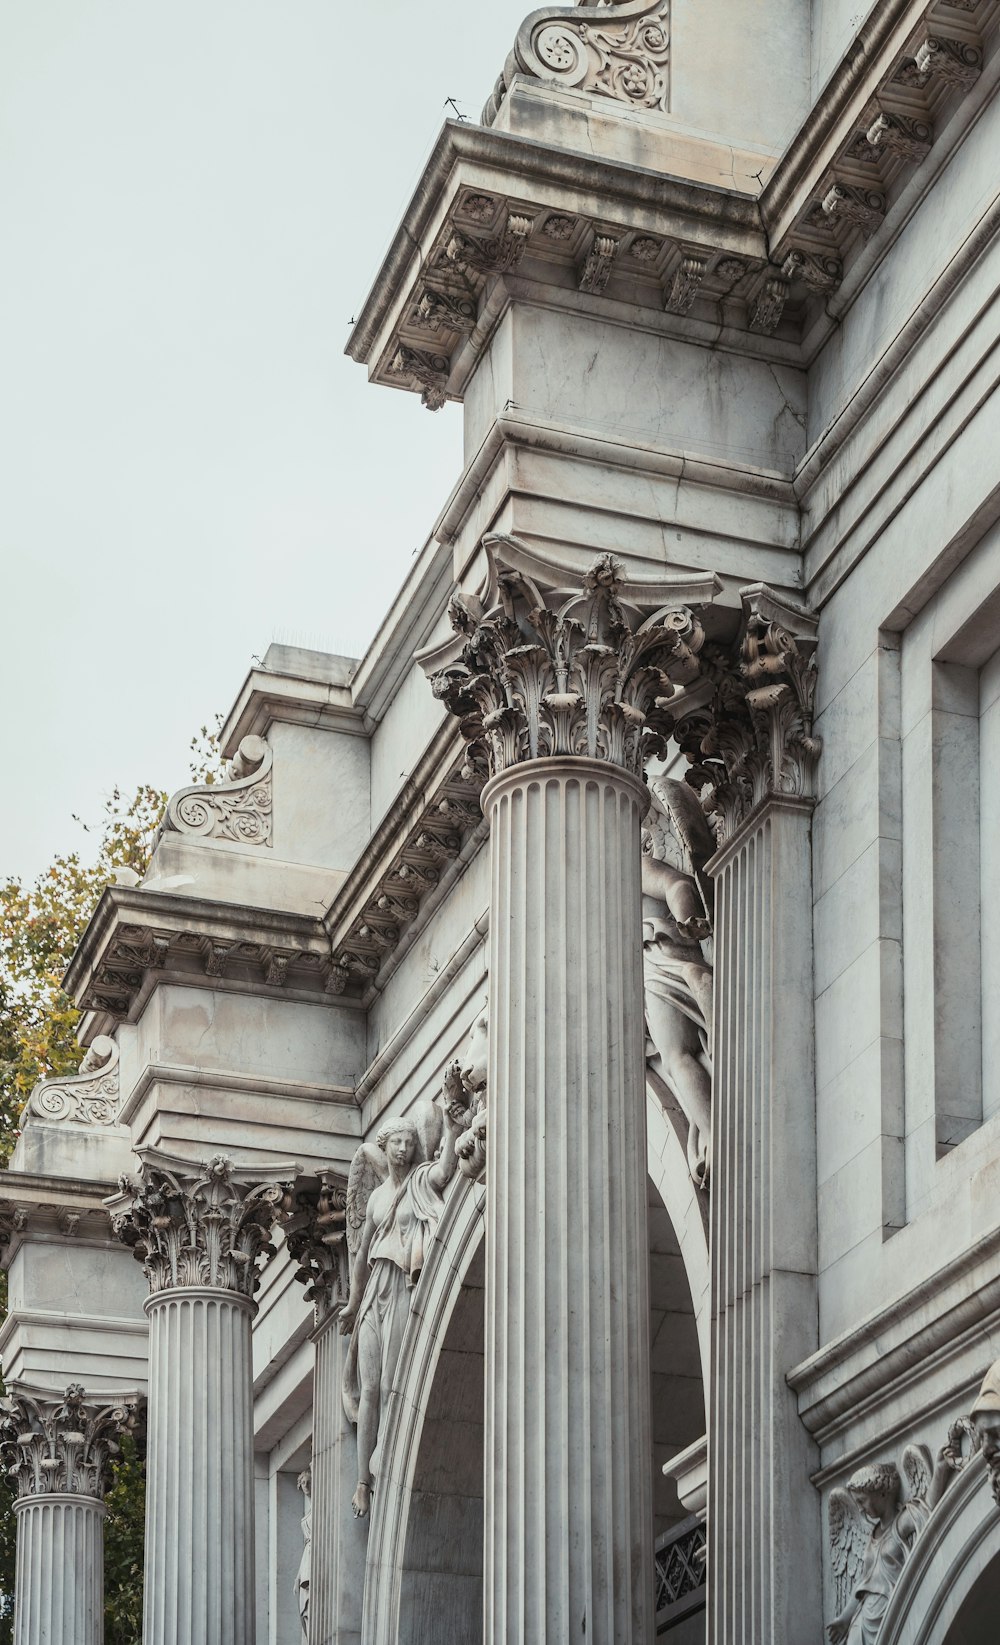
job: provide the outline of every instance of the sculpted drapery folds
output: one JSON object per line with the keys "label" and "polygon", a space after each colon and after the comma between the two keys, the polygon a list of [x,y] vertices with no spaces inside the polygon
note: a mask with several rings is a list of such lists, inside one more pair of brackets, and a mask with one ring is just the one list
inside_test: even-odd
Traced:
{"label": "sculpted drapery folds", "polygon": [[988,1470],[992,1492],[996,1505],[1000,1510],[1000,1359],[991,1366],[987,1373],[971,1415],[971,1421]]}
{"label": "sculpted drapery folds", "polygon": [[643,960],[646,1016],[649,1035],[660,1058],[662,1072],[688,1123],[687,1150],[690,1173],[698,1186],[707,1188],[711,1145],[711,1070],[712,974],[710,957],[713,891],[703,867],[714,851],[714,841],[695,795],[685,783],[662,777],[650,778],[650,808],[643,827],[642,889],[643,895]]}
{"label": "sculpted drapery folds", "polygon": [[855,1472],[845,1489],[836,1489],[830,1497],[830,1527],[833,1568],[837,1579],[839,1613],[826,1629],[830,1645],[875,1645],[893,1591],[916,1540],[953,1476],[955,1462],[946,1445],[933,1463],[927,1447],[911,1445],[904,1450],[899,1468],[892,1462],[873,1463]]}
{"label": "sculpted drapery folds", "polygon": [[444,1192],[457,1170],[456,1139],[466,1123],[467,1107],[445,1084],[444,1110],[431,1104],[413,1118],[389,1120],[378,1131],[375,1147],[364,1143],[352,1161],[347,1193],[347,1225],[352,1264],[350,1295],[340,1317],[340,1330],[351,1337],[344,1373],[343,1392],[345,1412],[358,1429],[358,1484],[352,1503],[357,1517],[368,1514],[376,1469],[379,1426],[391,1392],[413,1289],[422,1269],[429,1243],[444,1207]]}

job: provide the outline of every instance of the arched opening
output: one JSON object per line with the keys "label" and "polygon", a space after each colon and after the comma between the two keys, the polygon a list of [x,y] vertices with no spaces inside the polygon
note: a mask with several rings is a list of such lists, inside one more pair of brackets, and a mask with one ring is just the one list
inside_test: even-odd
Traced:
{"label": "arched opening", "polygon": [[[407,1492],[401,1553],[396,1571],[398,1604],[395,1640],[402,1642],[433,1633],[435,1637],[469,1639],[480,1637],[482,1610],[483,1524],[484,1252],[481,1240],[452,1294],[450,1310],[437,1313],[439,1336],[430,1384],[422,1401],[422,1419],[410,1437],[417,1450]],[[698,1329],[686,1265],[674,1226],[653,1180],[648,1182],[650,1283],[651,1405],[653,1451],[654,1531],[661,1539],[687,1518],[673,1481],[663,1475],[662,1465],[704,1433],[704,1390]],[[704,1617],[692,1615],[669,1636],[680,1645],[703,1639]]]}
{"label": "arched opening", "polygon": [[981,1573],[964,1599],[947,1633],[945,1645],[995,1645],[1000,1633],[1000,1555],[993,1558]]}

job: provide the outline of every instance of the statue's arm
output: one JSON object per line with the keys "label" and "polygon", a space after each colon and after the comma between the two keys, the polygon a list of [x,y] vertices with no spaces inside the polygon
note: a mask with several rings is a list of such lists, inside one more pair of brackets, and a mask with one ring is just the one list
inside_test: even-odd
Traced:
{"label": "statue's arm", "polygon": [[341,1332],[348,1333],[353,1327],[369,1276],[369,1251],[375,1228],[372,1212],[372,1195],[366,1208],[365,1221],[362,1236],[352,1271],[349,1297],[340,1317]]}
{"label": "statue's arm", "polygon": [[433,1188],[441,1193],[455,1174],[457,1169],[456,1139],[468,1121],[468,1113],[462,1102],[454,1101],[448,1104],[445,1113],[445,1129],[441,1153],[428,1175],[428,1181]]}

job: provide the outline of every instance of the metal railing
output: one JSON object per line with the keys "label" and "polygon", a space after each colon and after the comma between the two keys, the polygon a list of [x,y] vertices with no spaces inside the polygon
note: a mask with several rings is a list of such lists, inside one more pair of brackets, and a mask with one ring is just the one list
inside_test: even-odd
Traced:
{"label": "metal railing", "polygon": [[657,1635],[664,1634],[693,1613],[706,1607],[705,1559],[706,1555],[706,1525],[694,1514],[658,1537],[655,1547],[655,1602]]}

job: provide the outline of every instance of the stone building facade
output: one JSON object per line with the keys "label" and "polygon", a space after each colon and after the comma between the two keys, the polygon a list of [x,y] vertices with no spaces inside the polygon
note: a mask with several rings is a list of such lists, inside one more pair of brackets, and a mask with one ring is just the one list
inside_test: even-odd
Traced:
{"label": "stone building facade", "polygon": [[99,1645],[102,1489],[121,1426],[144,1428],[148,1485],[144,1645],[403,1645],[484,1639],[490,1645],[691,1645],[986,1645],[1000,1616],[1000,534],[998,370],[1000,5],[994,0],[631,0],[536,10],[523,24],[479,124],[448,123],[435,146],[348,345],[375,381],[464,408],[465,468],[370,649],[360,660],[274,646],[240,688],[224,728],[227,780],[173,796],[145,879],[105,890],[67,976],[83,1015],[81,1073],[36,1087],[1,1198],[11,1312],[2,1332],[6,1457],[18,1487],[17,1645]]}

